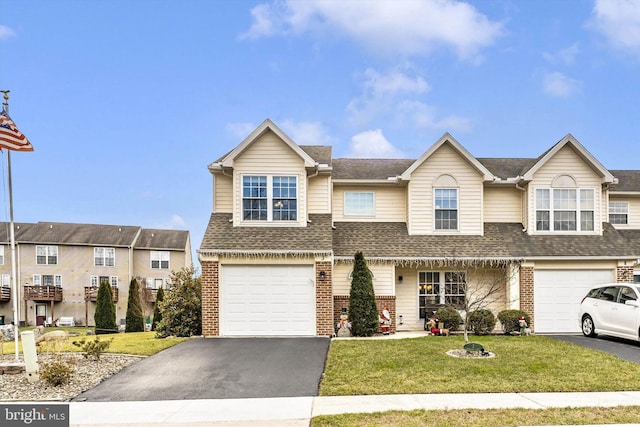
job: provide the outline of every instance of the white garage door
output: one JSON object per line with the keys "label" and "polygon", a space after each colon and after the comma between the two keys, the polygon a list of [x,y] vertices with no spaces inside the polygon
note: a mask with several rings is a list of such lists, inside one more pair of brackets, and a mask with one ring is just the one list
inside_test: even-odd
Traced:
{"label": "white garage door", "polygon": [[221,308],[220,324],[222,336],[253,336],[316,335],[315,313],[314,266],[297,265],[291,266],[273,265],[228,265],[222,266],[221,275],[222,284],[220,296]]}
{"label": "white garage door", "polygon": [[542,333],[573,333],[581,331],[578,320],[580,302],[590,288],[598,284],[610,283],[615,281],[615,274],[613,270],[539,270],[534,272],[534,302],[535,332]]}

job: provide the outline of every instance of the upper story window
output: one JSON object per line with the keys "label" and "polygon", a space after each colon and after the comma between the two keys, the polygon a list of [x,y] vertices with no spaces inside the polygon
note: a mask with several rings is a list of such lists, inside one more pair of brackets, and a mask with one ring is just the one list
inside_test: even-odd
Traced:
{"label": "upper story window", "polygon": [[536,217],[536,231],[594,231],[594,226],[595,204],[594,189],[572,189],[556,188],[548,189],[536,189],[535,197]]}
{"label": "upper story window", "polygon": [[297,178],[294,176],[242,176],[242,200],[243,220],[248,221],[297,221]]}
{"label": "upper story window", "polygon": [[94,266],[115,266],[115,248],[96,247],[94,250]]}
{"label": "upper story window", "polygon": [[4,246],[0,246],[0,265],[3,265],[4,263]]}
{"label": "upper story window", "polygon": [[610,201],[609,204],[609,222],[612,224],[628,224],[628,214],[629,206],[628,202],[622,201]]}
{"label": "upper story window", "polygon": [[170,251],[150,251],[151,267],[153,269],[169,269]]}
{"label": "upper story window", "polygon": [[436,188],[434,196],[435,202],[435,230],[458,230],[458,190],[453,188]]}
{"label": "upper story window", "polygon": [[58,246],[42,246],[38,245],[36,248],[36,265],[56,265],[58,260]]}
{"label": "upper story window", "polygon": [[344,193],[344,216],[375,216],[374,203],[374,192],[354,192],[348,191]]}
{"label": "upper story window", "polygon": [[51,286],[62,287],[62,275],[47,275],[33,274],[33,286]]}

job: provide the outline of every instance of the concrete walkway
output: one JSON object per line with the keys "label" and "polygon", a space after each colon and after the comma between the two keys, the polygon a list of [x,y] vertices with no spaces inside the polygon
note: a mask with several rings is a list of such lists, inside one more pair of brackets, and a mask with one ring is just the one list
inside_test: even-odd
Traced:
{"label": "concrete walkway", "polygon": [[335,396],[231,399],[124,402],[70,402],[70,426],[158,427],[165,426],[224,426],[228,427],[249,426],[308,426],[311,418],[316,416],[349,413],[367,413],[392,410],[408,410],[421,409],[432,410],[510,408],[522,408],[539,409],[565,407],[591,407],[640,406],[640,391],[622,392],[562,393],[499,393],[395,395],[367,396]]}

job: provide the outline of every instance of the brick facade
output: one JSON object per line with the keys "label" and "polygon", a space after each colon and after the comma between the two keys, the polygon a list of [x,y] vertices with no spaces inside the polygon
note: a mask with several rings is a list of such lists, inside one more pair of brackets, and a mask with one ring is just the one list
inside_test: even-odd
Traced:
{"label": "brick facade", "polygon": [[535,321],[534,316],[534,267],[520,267],[520,309],[530,316],[531,323],[530,327],[533,329]]}
{"label": "brick facade", "polygon": [[[397,321],[396,316],[396,296],[375,296],[379,316],[385,308],[388,310],[391,316],[392,322],[390,326],[390,332],[395,334]],[[340,320],[340,314],[343,307],[349,310],[349,295],[337,295],[333,297],[333,323],[332,327],[335,332],[335,326]],[[380,328],[378,328],[378,333],[382,332]]]}
{"label": "brick facade", "polygon": [[[316,262],[315,269],[316,273],[316,334],[319,336],[332,336],[334,329],[332,323],[332,314],[334,310],[334,303],[332,295],[332,261],[324,261],[322,262]],[[321,273],[324,273],[324,279],[321,274]]]}
{"label": "brick facade", "polygon": [[622,283],[633,283],[634,270],[633,266],[619,266],[617,267],[616,276],[616,281]]}
{"label": "brick facade", "polygon": [[219,336],[219,263],[216,261],[201,261],[202,275],[202,334],[205,336]]}

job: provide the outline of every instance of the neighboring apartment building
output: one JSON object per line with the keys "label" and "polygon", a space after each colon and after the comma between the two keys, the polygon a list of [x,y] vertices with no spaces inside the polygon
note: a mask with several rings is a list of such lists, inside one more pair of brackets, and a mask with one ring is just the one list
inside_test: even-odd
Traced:
{"label": "neighboring apartment building", "polygon": [[73,317],[75,321],[83,325],[93,326],[98,285],[105,280],[113,286],[117,320],[120,324],[126,317],[129,285],[132,278],[139,278],[147,314],[151,314],[157,289],[168,284],[171,271],[193,265],[189,231],[144,229],[138,226],[127,226],[38,222],[38,223],[15,223],[16,256],[18,295],[14,295],[10,281],[11,267],[11,254],[9,232],[10,223],[1,223],[0,234],[0,273],[1,281],[0,316],[4,316],[7,322],[13,320],[13,298],[18,297],[18,320],[25,325],[40,325],[64,317]]}
{"label": "neighboring apartment building", "polygon": [[371,271],[379,310],[389,309],[395,330],[421,329],[425,318],[442,305],[462,306],[465,296],[475,297],[489,287],[499,287],[489,306],[496,314],[503,309],[522,309],[530,315],[536,332],[579,332],[578,311],[580,300],[594,283],[640,281],[640,171],[608,170],[569,134],[535,158],[476,158],[449,134],[445,134],[417,159],[333,159],[330,146],[299,146],[268,119],[234,149],[208,166],[213,178],[213,211],[199,251],[203,284],[203,333],[208,336],[259,335],[333,335],[340,310],[348,304],[354,253],[362,250]]}

